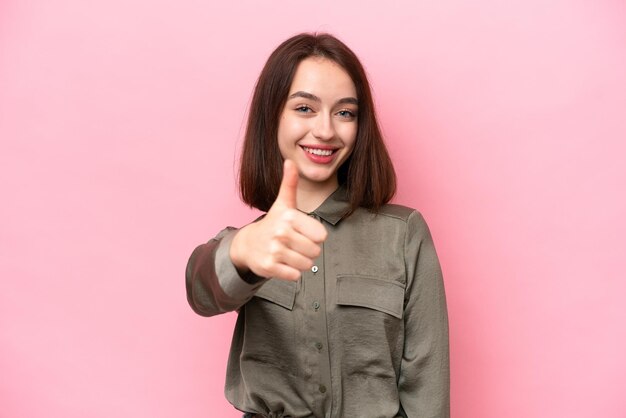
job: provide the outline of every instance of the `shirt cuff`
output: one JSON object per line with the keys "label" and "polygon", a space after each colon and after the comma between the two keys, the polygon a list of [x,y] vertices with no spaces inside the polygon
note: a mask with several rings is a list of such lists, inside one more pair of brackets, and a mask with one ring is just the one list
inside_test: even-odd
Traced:
{"label": "shirt cuff", "polygon": [[253,296],[261,285],[268,279],[255,274],[251,271],[242,275],[234,265],[230,256],[230,249],[232,241],[238,230],[231,230],[224,235],[216,251],[215,258],[215,268],[220,286],[226,295],[234,299],[247,299]]}

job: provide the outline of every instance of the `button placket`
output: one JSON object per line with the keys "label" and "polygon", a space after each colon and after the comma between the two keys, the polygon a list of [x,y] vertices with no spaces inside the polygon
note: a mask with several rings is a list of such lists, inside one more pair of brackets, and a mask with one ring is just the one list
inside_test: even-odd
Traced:
{"label": "button placket", "polygon": [[[303,273],[306,283],[305,302],[308,307],[305,311],[309,340],[309,349],[305,350],[309,361],[311,373],[307,378],[313,385],[320,398],[318,400],[320,407],[330,402],[329,397],[331,388],[330,369],[327,335],[326,301],[325,265],[325,249],[326,243],[321,243],[321,255],[314,260],[313,266],[307,271]],[[313,217],[319,220],[317,216]]]}

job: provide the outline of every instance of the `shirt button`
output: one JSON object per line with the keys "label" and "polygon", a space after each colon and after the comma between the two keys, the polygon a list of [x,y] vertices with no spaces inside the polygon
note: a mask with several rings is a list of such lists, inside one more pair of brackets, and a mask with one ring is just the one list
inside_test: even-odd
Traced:
{"label": "shirt button", "polygon": [[315,301],[312,306],[313,306],[313,308],[317,311],[320,307],[320,303],[316,301]]}
{"label": "shirt button", "polygon": [[318,266],[314,265],[311,269],[311,270],[313,273],[317,273],[319,269]]}
{"label": "shirt button", "polygon": [[321,350],[323,348],[323,344],[321,342],[317,342],[315,345],[315,347],[319,350]]}
{"label": "shirt button", "polygon": [[325,385],[319,385],[319,390],[321,393],[325,393],[327,389],[326,389]]}

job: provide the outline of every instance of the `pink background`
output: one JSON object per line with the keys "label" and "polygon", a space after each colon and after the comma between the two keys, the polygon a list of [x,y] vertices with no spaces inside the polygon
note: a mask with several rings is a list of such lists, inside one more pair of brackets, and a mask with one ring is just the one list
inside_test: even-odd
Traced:
{"label": "pink background", "polygon": [[252,88],[266,57],[279,42],[298,31],[330,31],[346,41],[362,59],[370,75],[384,131],[401,182],[397,202],[419,208],[431,226],[445,275],[451,326],[452,410],[454,418],[626,417],[626,359],[626,219],[626,4],[618,0],[402,1],[364,5],[362,1],[322,2],[88,1],[3,0],[0,7],[0,417],[240,417],[223,398],[223,383],[234,314],[209,319],[196,316],[186,304],[183,273],[190,251],[227,225],[241,225],[256,216],[239,202],[233,177]]}

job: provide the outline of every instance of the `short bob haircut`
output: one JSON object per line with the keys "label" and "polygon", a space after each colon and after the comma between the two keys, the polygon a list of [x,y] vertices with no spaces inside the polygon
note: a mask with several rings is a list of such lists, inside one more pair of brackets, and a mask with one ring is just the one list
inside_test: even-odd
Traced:
{"label": "short bob haircut", "polygon": [[376,212],[394,196],[396,189],[396,176],[377,121],[370,87],[363,67],[354,53],[342,42],[330,34],[313,34],[303,33],[287,39],[270,55],[258,79],[251,102],[241,159],[239,178],[241,197],[246,204],[265,212],[271,208],[277,196],[282,179],[283,159],[279,149],[277,138],[278,126],[296,70],[300,62],[309,57],[321,57],[335,62],[349,74],[356,88],[358,104],[358,126],[354,149],[349,157],[338,170],[338,184],[345,185],[350,203],[349,215],[361,206]]}

